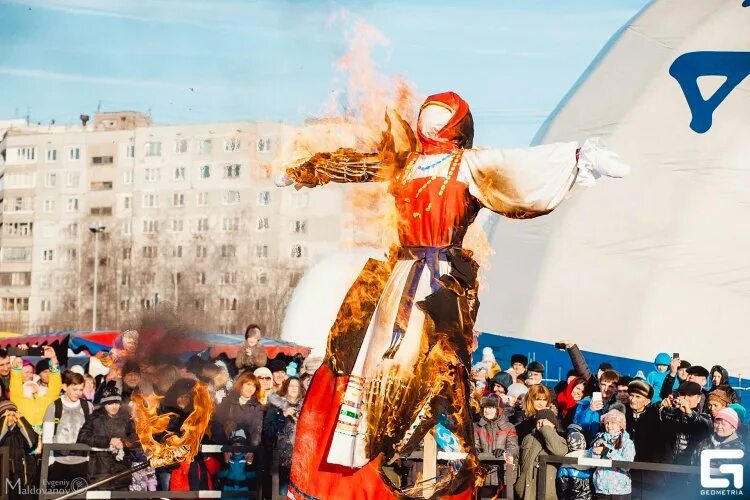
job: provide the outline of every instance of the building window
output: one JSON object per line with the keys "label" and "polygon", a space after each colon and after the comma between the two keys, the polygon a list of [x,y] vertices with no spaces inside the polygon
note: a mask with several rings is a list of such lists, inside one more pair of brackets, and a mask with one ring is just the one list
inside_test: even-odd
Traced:
{"label": "building window", "polygon": [[257,231],[264,231],[268,230],[270,226],[268,217],[259,217],[257,220],[257,225],[256,227]]}
{"label": "building window", "polygon": [[151,299],[147,298],[143,298],[142,300],[141,298],[141,308],[144,309],[150,309],[151,307]]}
{"label": "building window", "polygon": [[129,299],[125,299],[120,301],[120,310],[123,311],[129,311],[130,309],[130,301]]}
{"label": "building window", "polygon": [[185,139],[180,139],[176,141],[175,146],[175,152],[179,154],[182,154],[187,153],[188,149],[188,141]]}
{"label": "building window", "polygon": [[55,149],[50,149],[48,150],[47,151],[47,157],[46,161],[48,162],[52,162],[57,161],[57,150]]}
{"label": "building window", "polygon": [[222,196],[222,201],[223,205],[234,205],[240,203],[240,195],[239,191],[225,191]]}
{"label": "building window", "polygon": [[[111,216],[112,214],[112,207],[92,207],[90,210],[90,214],[93,215],[98,215]],[[101,236],[106,236],[107,233],[105,233]]]}
{"label": "building window", "polygon": [[258,193],[257,198],[257,204],[261,206],[266,206],[270,204],[270,191],[262,191]]}
{"label": "building window", "polygon": [[4,272],[0,274],[0,286],[30,286],[31,282],[31,272]]}
{"label": "building window", "polygon": [[212,140],[210,139],[202,139],[199,143],[199,150],[200,154],[208,154],[212,152]]}
{"label": "building window", "polygon": [[47,173],[45,176],[45,187],[54,187],[56,186],[57,174],[55,173]]}
{"label": "building window", "polygon": [[196,205],[200,207],[207,206],[208,204],[208,192],[198,192],[197,194],[197,198]]}
{"label": "building window", "polygon": [[34,161],[36,157],[36,147],[23,147],[18,149],[18,159],[24,161],[22,160],[29,161]]}
{"label": "building window", "polygon": [[126,170],[123,175],[123,180],[124,184],[129,185],[133,183],[134,178],[134,174],[132,170]]}
{"label": "building window", "polygon": [[95,165],[105,165],[112,164],[113,162],[113,156],[96,156],[92,158],[92,163]]}
{"label": "building window", "polygon": [[51,213],[55,211],[55,208],[56,204],[54,199],[48,199],[44,200],[44,207],[43,209],[45,213]]}
{"label": "building window", "polygon": [[142,248],[142,257],[145,258],[153,258],[157,257],[158,251],[157,247],[155,246],[145,246],[143,247]]}
{"label": "building window", "polygon": [[125,247],[127,248],[122,248],[122,258],[125,260],[130,259],[132,255],[132,249],[129,247]]}
{"label": "building window", "polygon": [[291,248],[291,257],[294,259],[299,259],[303,258],[305,253],[305,249],[302,245],[298,244],[294,244]]}
{"label": "building window", "polygon": [[6,312],[15,312],[28,311],[29,307],[29,297],[2,297],[2,310]]}
{"label": "building window", "polygon": [[143,220],[143,233],[146,234],[152,234],[158,232],[158,221],[151,219],[147,219]]}
{"label": "building window", "polygon": [[241,144],[240,138],[234,137],[233,138],[225,140],[224,144],[224,148],[225,152],[234,152],[240,150]]}
{"label": "building window", "polygon": [[131,235],[132,233],[132,221],[128,220],[123,222],[123,234],[126,235]]}
{"label": "building window", "polygon": [[196,247],[196,257],[200,259],[206,258],[207,256],[207,247],[202,245],[200,245]]}
{"label": "building window", "polygon": [[80,160],[80,148],[78,147],[70,147],[68,151],[69,155],[68,156],[69,160]]}
{"label": "building window", "polygon": [[176,219],[172,220],[172,231],[175,232],[182,232],[184,229],[184,221],[181,219]]}
{"label": "building window", "polygon": [[225,164],[224,167],[224,178],[237,178],[240,176],[241,166],[240,164]]}
{"label": "building window", "polygon": [[8,236],[12,236],[23,237],[32,235],[33,224],[32,222],[22,223],[13,223],[7,222],[0,225],[3,229],[3,233]]}
{"label": "building window", "polygon": [[148,182],[155,182],[159,181],[160,177],[160,169],[158,168],[148,168],[146,169],[145,170],[145,181]]}
{"label": "building window", "polygon": [[239,217],[224,217],[222,220],[222,232],[237,232],[239,229]]}
{"label": "building window", "polygon": [[266,137],[264,138],[258,138],[256,144],[256,148],[258,152],[265,152],[270,151],[271,147],[271,142],[270,138]]}
{"label": "building window", "polygon": [[145,156],[152,157],[161,156],[161,142],[145,142]]}
{"label": "building window", "polygon": [[79,199],[77,198],[68,198],[67,201],[67,212],[75,212],[79,210]]}
{"label": "building window", "polygon": [[197,231],[200,232],[207,232],[209,229],[209,223],[208,218],[201,218],[197,220]]}
{"label": "building window", "polygon": [[202,165],[200,168],[200,177],[203,178],[209,178],[210,176],[210,165],[206,164],[207,165]]}
{"label": "building window", "polygon": [[78,236],[78,223],[69,223],[65,230],[66,235],[70,238],[74,238]]}
{"label": "building window", "polygon": [[131,209],[132,205],[132,196],[128,195],[123,198],[123,208],[126,209]]}
{"label": "building window", "polygon": [[206,283],[206,273],[201,271],[200,271],[196,273],[196,284],[203,285],[207,284]]}
{"label": "building window", "polygon": [[307,221],[305,220],[295,220],[293,224],[293,232],[297,234],[306,234],[307,230]]}
{"label": "building window", "polygon": [[80,180],[80,174],[78,173],[68,173],[66,179],[66,186],[69,187],[78,187]]}
{"label": "building window", "polygon": [[256,276],[256,277],[258,284],[265,285],[268,283],[268,273],[264,270],[258,270]]}
{"label": "building window", "polygon": [[179,245],[175,247],[174,246],[172,256],[178,258],[182,258],[183,254],[183,247],[180,245]]}
{"label": "building window", "polygon": [[101,181],[99,182],[91,182],[91,190],[93,191],[97,191],[112,190],[113,186],[113,182],[109,181]]}
{"label": "building window", "polygon": [[231,311],[237,310],[238,304],[238,300],[235,298],[220,298],[220,310],[233,310]]}
{"label": "building window", "polygon": [[174,193],[173,196],[173,204],[172,202],[173,207],[184,207],[185,205],[185,195],[182,193]]}
{"label": "building window", "polygon": [[77,249],[75,248],[68,248],[66,249],[65,260],[67,262],[75,262],[77,259]]}
{"label": "building window", "polygon": [[268,258],[269,253],[269,249],[268,245],[257,245],[256,248],[256,257],[259,258]]}
{"label": "building window", "polygon": [[52,262],[54,259],[54,250],[50,249],[45,249],[44,251],[43,249],[42,260],[45,262]]}
{"label": "building window", "polygon": [[220,285],[233,285],[237,283],[237,279],[238,273],[235,271],[231,272],[223,272],[220,276]]}
{"label": "building window", "polygon": [[2,262],[19,262],[28,261],[31,251],[30,247],[2,247]]}
{"label": "building window", "polygon": [[186,168],[184,167],[176,167],[174,171],[174,180],[178,181],[181,180],[185,180],[186,178]]}
{"label": "building window", "polygon": [[142,208],[158,208],[159,204],[159,194],[144,194],[142,200]]}
{"label": "building window", "polygon": [[40,308],[42,312],[50,312],[51,310],[51,301],[48,299],[42,299],[40,303]]}
{"label": "building window", "polygon": [[135,146],[133,145],[128,145],[126,149],[126,157],[130,159],[135,158]]}
{"label": "building window", "polygon": [[236,255],[236,247],[233,245],[222,245],[221,248],[221,257],[224,258],[234,258]]}
{"label": "building window", "polygon": [[130,275],[128,274],[122,274],[121,279],[121,285],[124,286],[128,286],[130,283]]}

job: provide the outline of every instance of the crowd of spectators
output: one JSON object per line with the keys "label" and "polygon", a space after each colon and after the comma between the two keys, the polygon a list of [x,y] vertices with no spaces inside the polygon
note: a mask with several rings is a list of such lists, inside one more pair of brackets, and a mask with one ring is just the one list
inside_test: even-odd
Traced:
{"label": "crowd of spectators", "polygon": [[[105,486],[109,490],[152,491],[181,491],[211,489],[246,492],[261,487],[265,498],[272,498],[271,469],[278,470],[280,496],[285,496],[292,459],[297,420],[311,376],[323,360],[312,357],[270,361],[260,344],[261,328],[253,324],[245,331],[245,343],[234,360],[205,360],[195,356],[183,364],[176,360],[153,362],[137,355],[138,332],[125,332],[119,346],[110,353],[110,374],[93,378],[79,366],[63,371],[53,348],[45,347],[41,360],[33,364],[27,357],[0,350],[0,443],[10,450],[10,495],[14,498],[33,498],[39,487],[41,443],[89,445],[90,452],[54,451],[45,488],[58,491],[73,489],[76,478],[84,478],[89,484],[147,461],[134,428],[131,399],[136,393],[161,395],[159,413],[171,415],[168,430],[176,433],[193,410],[193,390],[198,380],[207,384],[216,407],[204,443],[231,446],[219,454],[199,454],[193,462],[155,469],[147,468]],[[708,369],[664,353],[657,354],[653,372],[633,377],[622,375],[612,366],[604,362],[594,375],[577,345],[568,341],[557,344],[569,353],[573,369],[554,387],[545,386],[544,365],[521,354],[512,354],[510,366],[503,372],[490,348],[484,349],[482,361],[472,367],[472,396],[475,400],[474,441],[479,457],[493,456],[483,490],[491,496],[509,495],[522,499],[536,499],[541,455],[691,465],[699,465],[701,451],[708,449],[743,449],[746,436],[745,410],[721,365]],[[623,468],[546,464],[546,498],[575,499],[602,498],[662,498],[669,476],[662,473],[634,474]]]}
{"label": "crowd of spectators", "polygon": [[[536,499],[540,456],[603,458],[612,460],[700,466],[701,451],[708,449],[743,449],[748,432],[744,407],[740,403],[738,394],[730,385],[727,370],[718,365],[709,369],[665,353],[656,355],[653,371],[631,377],[620,373],[607,362],[599,366],[595,376],[577,345],[569,340],[556,344],[569,354],[573,368],[553,389],[543,385],[544,365],[521,354],[512,355],[510,368],[502,372],[490,348],[484,348],[482,360],[471,368],[474,397],[481,407],[481,418],[475,428],[475,441],[478,451],[504,457],[512,484],[505,485],[493,475],[484,484],[493,486],[492,495],[499,496],[505,488],[512,488],[515,498]],[[547,464],[545,499],[629,498],[679,498],[676,476],[648,471],[635,473],[620,468],[573,465],[556,466]],[[678,481],[686,490],[700,491],[698,477],[685,475]],[[488,439],[486,431],[491,427],[495,433]]]}

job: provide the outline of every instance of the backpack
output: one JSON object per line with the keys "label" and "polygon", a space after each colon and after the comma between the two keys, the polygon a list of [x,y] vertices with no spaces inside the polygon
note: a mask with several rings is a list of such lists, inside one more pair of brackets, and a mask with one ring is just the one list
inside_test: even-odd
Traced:
{"label": "backpack", "polygon": [[[63,411],[63,404],[60,397],[54,401],[54,430],[53,434],[56,434],[57,430]],[[84,419],[88,419],[90,411],[88,400],[81,398],[79,400],[81,404],[81,408],[84,414]]]}

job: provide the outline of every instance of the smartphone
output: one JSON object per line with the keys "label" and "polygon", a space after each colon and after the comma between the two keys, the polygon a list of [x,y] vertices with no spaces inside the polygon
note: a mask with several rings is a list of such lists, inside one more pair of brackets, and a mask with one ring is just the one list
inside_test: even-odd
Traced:
{"label": "smartphone", "polygon": [[41,347],[32,347],[26,350],[21,349],[17,347],[12,347],[8,349],[8,354],[11,356],[20,357],[31,356],[35,356],[40,357],[44,355],[44,349]]}
{"label": "smartphone", "polygon": [[592,401],[602,401],[602,393],[600,392],[593,392],[592,395]]}
{"label": "smartphone", "polygon": [[566,348],[566,344],[561,342],[558,342],[554,344],[554,348],[556,349],[565,350]]}
{"label": "smartphone", "polygon": [[680,357],[679,353],[673,353],[673,354],[672,358],[674,359],[678,359]]}

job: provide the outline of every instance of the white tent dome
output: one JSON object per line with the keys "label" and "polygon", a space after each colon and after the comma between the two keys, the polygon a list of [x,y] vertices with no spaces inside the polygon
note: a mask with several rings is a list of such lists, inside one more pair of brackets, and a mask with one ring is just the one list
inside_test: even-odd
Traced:
{"label": "white tent dome", "polygon": [[[750,11],[741,0],[657,0],[650,4],[615,35],[545,123],[534,142],[574,141],[598,134],[634,168],[627,180],[603,180],[591,190],[580,189],[553,214],[530,221],[508,221],[492,216],[492,242],[496,255],[487,276],[478,325],[481,330],[544,341],[570,338],[586,349],[647,359],[659,352],[677,352],[695,364],[723,364],[733,375],[750,374],[750,340],[747,333],[750,322],[750,80],[743,77],[750,73]],[[691,122],[691,109],[680,84],[669,72],[678,56],[706,50],[714,54],[684,57],[672,72],[718,74],[696,78],[703,99],[690,98],[700,119],[719,101],[707,131]],[[686,88],[697,83],[694,75],[682,79]],[[722,56],[719,52],[745,52],[744,56]],[[725,99],[710,100],[717,88]]]}

